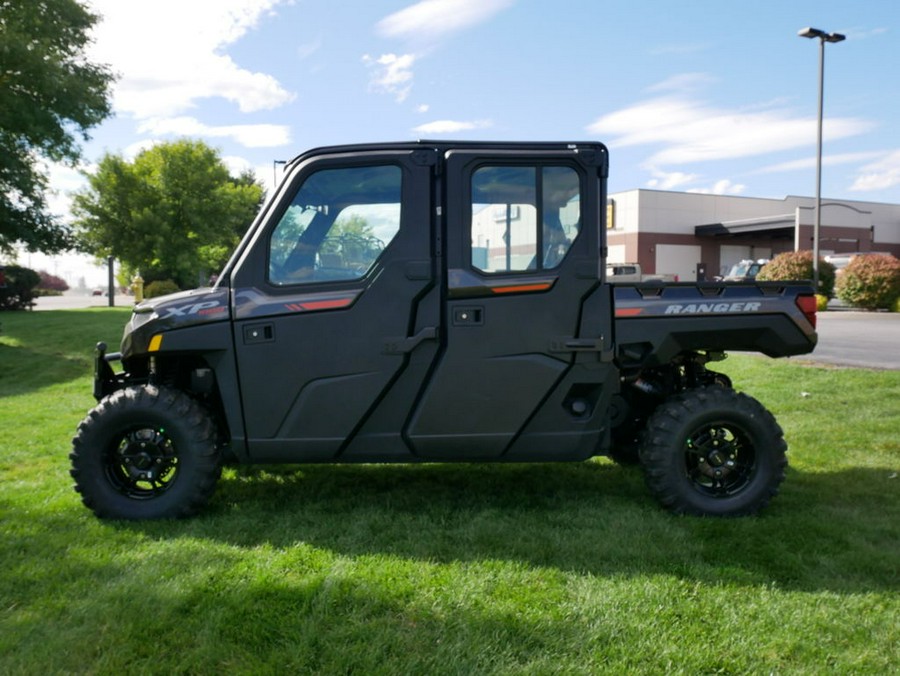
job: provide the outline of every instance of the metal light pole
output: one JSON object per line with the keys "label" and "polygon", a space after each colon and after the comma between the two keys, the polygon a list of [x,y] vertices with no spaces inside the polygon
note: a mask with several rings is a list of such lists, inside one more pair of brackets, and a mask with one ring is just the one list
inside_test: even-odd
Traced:
{"label": "metal light pole", "polygon": [[278,185],[277,170],[277,165],[286,165],[287,161],[285,160],[273,160],[273,194]]}
{"label": "metal light pole", "polygon": [[821,224],[821,184],[822,162],[823,128],[824,74],[824,64],[825,42],[837,43],[846,39],[845,35],[837,33],[830,33],[811,27],[805,27],[798,32],[798,36],[806,38],[819,38],[820,42],[819,65],[818,118],[817,143],[816,188],[814,225],[813,236],[813,281],[814,289],[818,294],[819,288],[819,235]]}

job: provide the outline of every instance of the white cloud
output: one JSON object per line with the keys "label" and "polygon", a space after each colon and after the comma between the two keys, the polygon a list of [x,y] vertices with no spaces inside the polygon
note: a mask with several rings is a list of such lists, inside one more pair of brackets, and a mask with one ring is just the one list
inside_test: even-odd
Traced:
{"label": "white cloud", "polygon": [[420,134],[450,134],[479,129],[490,128],[493,124],[490,120],[472,121],[439,120],[414,127],[413,131]]}
{"label": "white cloud", "polygon": [[853,191],[870,191],[887,189],[900,184],[900,148],[890,152],[878,161],[862,167],[860,174],[849,189]]}
{"label": "white cloud", "polygon": [[384,54],[376,59],[368,55],[363,56],[363,62],[374,71],[370,85],[371,91],[392,94],[398,103],[405,101],[411,91],[414,75],[411,67],[423,53],[427,53],[441,38],[486,21],[513,4],[516,0],[422,0],[384,18],[376,25],[377,32],[384,37],[401,39],[419,45],[415,52],[399,55],[391,53]]}
{"label": "white cloud", "polygon": [[285,145],[290,142],[290,132],[288,127],[281,125],[265,124],[213,126],[207,125],[191,117],[182,116],[170,118],[153,118],[143,121],[138,128],[138,133],[147,133],[157,136],[173,135],[178,136],[197,136],[211,138],[230,138],[248,148],[273,147]]}
{"label": "white cloud", "polygon": [[483,22],[512,5],[515,0],[423,0],[381,20],[377,26],[379,33],[387,37],[400,37],[428,43],[440,37]]}
{"label": "white cloud", "polygon": [[648,87],[646,91],[653,92],[662,92],[667,91],[680,92],[697,90],[716,82],[716,78],[704,73],[686,73],[673,76],[665,80]]}
{"label": "white cloud", "polygon": [[242,113],[274,108],[291,100],[293,96],[272,76],[243,69],[221,51],[226,47],[254,28],[260,19],[285,0],[218,0],[214,2],[186,2],[182,0],[156,0],[152,3],[123,2],[119,0],[90,0],[91,7],[104,18],[95,29],[90,58],[109,65],[121,76],[114,88],[114,105],[116,110],[142,118],[176,115],[195,106],[197,101],[205,98],[222,97],[237,104]]}
{"label": "white cloud", "polygon": [[230,176],[238,176],[243,172],[249,170],[253,171],[255,174],[255,167],[246,159],[238,156],[230,155],[226,155],[221,158],[222,162],[228,169]]}
{"label": "white cloud", "polygon": [[370,85],[373,91],[392,94],[398,102],[403,102],[408,96],[411,90],[413,78],[412,66],[416,59],[415,55],[411,54],[398,55],[392,53],[384,54],[376,59],[368,55],[364,55],[362,59],[365,65],[375,70]]}
{"label": "white cloud", "polygon": [[133,161],[140,153],[153,147],[161,143],[162,141],[158,139],[143,139],[127,146],[122,153],[123,157],[128,160]]}
{"label": "white cloud", "polygon": [[707,187],[684,187],[690,184],[695,184],[703,177],[698,174],[691,174],[678,171],[666,172],[654,169],[652,173],[654,177],[646,183],[649,188],[661,190],[673,190],[680,187],[687,192],[694,193],[723,195],[728,194],[733,195],[742,194],[747,186],[741,184],[737,184],[728,179],[722,179]]}
{"label": "white cloud", "polygon": [[889,29],[885,27],[878,27],[870,29],[855,27],[838,31],[846,35],[847,38],[851,40],[859,40],[868,39],[874,37],[879,37],[888,33]]}
{"label": "white cloud", "polygon": [[92,171],[95,167],[84,164],[74,167],[54,162],[42,163],[43,170],[47,173],[49,189],[47,197],[48,211],[54,215],[61,216],[69,214],[72,200],[72,193],[84,187],[86,181],[82,172]]}
{"label": "white cloud", "polygon": [[647,182],[647,186],[654,189],[663,190],[671,190],[679,186],[694,182],[701,177],[697,174],[687,174],[683,172],[666,172],[655,170],[652,172],[654,177]]}
{"label": "white cloud", "polygon": [[415,112],[421,114],[423,114],[429,111],[430,107],[428,104],[421,104],[415,107]]}
{"label": "white cloud", "polygon": [[322,46],[322,40],[320,38],[311,42],[299,45],[296,49],[297,56],[301,60],[305,60],[317,52]]}
{"label": "white cloud", "polygon": [[[801,159],[785,162],[761,168],[751,172],[753,174],[758,174],[773,173],[812,169],[816,167],[816,156],[812,156]],[[862,152],[858,153],[848,153],[833,155],[825,155],[822,160],[823,166],[835,166],[843,164],[862,162],[882,157],[886,154],[883,152]]]}
{"label": "white cloud", "polygon": [[[761,155],[811,144],[815,141],[816,119],[795,116],[787,109],[772,109],[755,112],[745,110],[716,108],[691,97],[670,96],[650,99],[600,117],[586,129],[593,135],[612,136],[610,146],[623,146],[651,145],[659,148],[646,160],[645,165],[654,168],[669,165]],[[831,118],[825,121],[824,132],[825,139],[832,140],[860,134],[872,128],[872,122],[857,118]]]}
{"label": "white cloud", "polygon": [[720,195],[738,195],[743,193],[747,187],[743,184],[737,184],[728,179],[721,179],[709,187],[705,187],[688,189],[687,192],[694,193]]}

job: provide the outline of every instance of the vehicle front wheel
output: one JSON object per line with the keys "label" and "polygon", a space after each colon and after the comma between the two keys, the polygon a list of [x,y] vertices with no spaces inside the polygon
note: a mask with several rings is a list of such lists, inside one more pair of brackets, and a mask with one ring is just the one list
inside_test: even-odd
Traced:
{"label": "vehicle front wheel", "polygon": [[84,504],[100,517],[132,520],[187,517],[194,514],[207,503],[213,492],[221,472],[221,457],[216,445],[215,424],[197,402],[178,390],[147,385],[117,391],[100,401],[80,424],[73,442],[70,473]]}
{"label": "vehicle front wheel", "polygon": [[640,453],[647,484],[662,505],[674,513],[717,516],[738,516],[752,514],[763,508],[778,491],[787,465],[786,446],[781,429],[771,414],[756,399],[723,387],[711,386],[686,391],[671,398],[658,407],[648,422]]}

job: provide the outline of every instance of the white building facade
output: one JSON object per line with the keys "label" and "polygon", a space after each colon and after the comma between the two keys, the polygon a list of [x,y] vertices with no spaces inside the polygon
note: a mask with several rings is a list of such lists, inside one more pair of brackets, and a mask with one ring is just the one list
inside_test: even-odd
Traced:
{"label": "white building facade", "polygon": [[[682,281],[696,280],[698,265],[704,266],[707,279],[726,273],[734,263],[747,259],[770,258],[785,251],[812,250],[815,198],[791,196],[780,199],[773,199],[636,189],[610,195],[607,210],[607,242],[609,249],[608,261],[615,263],[638,262],[645,273],[674,274]],[[876,251],[900,256],[900,204],[822,199],[819,255],[824,256],[834,253]]]}

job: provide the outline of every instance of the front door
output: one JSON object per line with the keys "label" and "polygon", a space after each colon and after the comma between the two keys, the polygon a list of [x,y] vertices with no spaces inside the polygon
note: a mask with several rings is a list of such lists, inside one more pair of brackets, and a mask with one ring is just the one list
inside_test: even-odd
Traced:
{"label": "front door", "polygon": [[533,150],[526,155],[472,150],[450,151],[445,158],[447,187],[446,290],[443,309],[444,341],[434,369],[409,425],[408,436],[418,456],[429,459],[569,459],[592,456],[603,434],[609,399],[618,386],[607,360],[611,345],[609,288],[600,284],[601,208],[605,201],[606,150],[600,145],[579,149]]}
{"label": "front door", "polygon": [[405,452],[400,430],[438,346],[439,298],[432,255],[431,191],[435,151],[399,150],[311,157],[294,168],[286,194],[236,265],[232,280],[235,342],[249,454],[254,461],[325,461],[360,452],[387,455]]}

